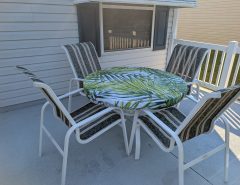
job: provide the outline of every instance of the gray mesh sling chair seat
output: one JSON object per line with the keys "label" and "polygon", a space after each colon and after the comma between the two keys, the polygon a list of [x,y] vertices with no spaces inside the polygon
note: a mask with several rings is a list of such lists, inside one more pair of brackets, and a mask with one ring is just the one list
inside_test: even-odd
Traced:
{"label": "gray mesh sling chair seat", "polygon": [[[63,157],[62,176],[61,185],[65,185],[68,153],[69,141],[71,135],[75,133],[76,140],[81,144],[86,144],[98,137],[115,126],[120,124],[121,128],[122,128],[125,147],[127,154],[129,154],[128,149],[128,142],[126,129],[124,116],[122,111],[114,108],[106,108],[105,106],[99,105],[93,103],[89,103],[86,105],[72,112],[69,112],[62,103],[61,100],[70,96],[74,94],[79,93],[82,89],[75,90],[59,97],[57,97],[51,87],[46,84],[42,81],[35,75],[27,69],[17,65],[17,69],[21,71],[26,75],[33,81],[33,85],[39,89],[47,100],[47,101],[43,106],[41,112],[40,132],[39,151],[40,157],[42,153],[42,143],[43,131],[52,142]],[[64,144],[64,148],[62,149],[52,135],[48,130],[44,124],[44,114],[45,110],[48,105],[52,106],[55,117],[59,119],[66,125],[68,129],[65,137]]]}
{"label": "gray mesh sling chair seat", "polygon": [[[135,130],[131,136],[130,140],[129,149],[131,151],[133,143],[134,137],[136,142],[135,158],[139,160],[140,154],[140,128],[146,131],[146,132],[155,142],[158,146],[166,152],[169,152],[173,150],[176,145],[178,149],[179,175],[179,185],[184,185],[184,171],[189,168],[203,160],[224,149],[225,149],[225,182],[228,178],[229,152],[229,126],[227,121],[223,114],[224,111],[239,97],[240,93],[240,85],[216,91],[205,96],[202,100],[198,102],[189,115],[184,115],[181,111],[174,107],[169,108],[164,110],[160,110],[154,113],[148,110],[144,111],[144,115],[140,116],[134,124],[133,129]],[[183,143],[187,141],[200,135],[209,133],[213,130],[214,124],[217,119],[221,120],[225,125],[225,143],[211,151],[185,164],[184,163],[184,156]]]}
{"label": "gray mesh sling chair seat", "polygon": [[181,77],[187,82],[189,83],[189,93],[191,93],[191,89],[193,84],[197,84],[197,100],[199,97],[199,86],[197,82],[197,78],[196,78],[199,72],[201,65],[203,62],[209,51],[208,49],[185,45],[177,44],[174,49],[172,53],[169,61],[166,68],[166,71],[172,73]]}

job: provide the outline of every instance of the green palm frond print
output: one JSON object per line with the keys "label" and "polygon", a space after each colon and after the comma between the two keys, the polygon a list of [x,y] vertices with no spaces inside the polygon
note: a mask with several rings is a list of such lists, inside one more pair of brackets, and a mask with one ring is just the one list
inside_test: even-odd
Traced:
{"label": "green palm frond print", "polygon": [[169,73],[160,70],[147,68],[138,68],[118,67],[114,68],[98,71],[89,75],[85,78],[84,85],[84,90],[88,97],[94,101],[127,110],[133,110],[149,108],[150,109],[159,109],[169,107],[174,105],[178,103],[188,92],[188,88],[186,82],[179,77]]}

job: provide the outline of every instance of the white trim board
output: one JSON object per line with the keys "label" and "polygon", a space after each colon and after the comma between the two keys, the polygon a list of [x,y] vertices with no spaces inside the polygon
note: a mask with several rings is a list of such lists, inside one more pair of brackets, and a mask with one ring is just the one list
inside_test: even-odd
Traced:
{"label": "white trim board", "polygon": [[131,5],[132,6],[113,4],[104,4],[100,3],[102,4],[102,8],[107,9],[105,8],[112,9],[118,9],[133,10],[152,10],[153,12],[154,7],[152,6],[141,6],[133,5],[135,6]]}
{"label": "white trim board", "polygon": [[181,2],[177,1],[170,0],[168,1],[152,0],[153,1],[145,0],[74,0],[74,4],[84,3],[89,2],[93,2],[110,3],[124,3],[131,4],[148,5],[160,5],[164,6],[181,7],[186,7],[191,8],[196,7],[196,1],[194,0],[188,2],[184,1]]}

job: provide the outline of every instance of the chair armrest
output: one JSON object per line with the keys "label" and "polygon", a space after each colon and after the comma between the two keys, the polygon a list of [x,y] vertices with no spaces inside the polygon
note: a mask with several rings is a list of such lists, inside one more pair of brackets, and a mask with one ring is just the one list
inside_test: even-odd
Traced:
{"label": "chair armrest", "polygon": [[223,115],[218,118],[218,119],[224,123],[225,127],[225,133],[226,131],[225,137],[225,141],[227,139],[226,136],[228,135],[229,138],[230,126],[230,124],[228,120],[225,115],[227,113],[223,113]]}
{"label": "chair armrest", "polygon": [[[113,108],[107,108],[105,109],[100,112],[96,113],[96,114],[89,117],[77,123],[72,120],[71,121],[72,126],[68,129],[67,133],[66,133],[64,141],[65,145],[69,143],[70,136],[76,131],[76,137],[77,141],[80,137],[79,136],[79,132],[78,128],[79,128],[87,124],[108,113],[113,110],[115,109]],[[88,142],[84,142],[82,139],[81,142],[82,144],[86,144]]]}
{"label": "chair armrest", "polygon": [[185,97],[193,101],[194,103],[198,103],[200,100],[195,98],[191,95],[188,95]]}
{"label": "chair armrest", "polygon": [[72,126],[69,129],[67,133],[69,133],[71,136],[71,132],[72,133],[77,129],[87,124],[88,124],[93,121],[106,114],[112,111],[113,110],[115,109],[113,108],[109,108],[111,107],[107,108],[87,118],[77,123],[76,122],[72,123],[71,122]]}
{"label": "chair armrest", "polygon": [[[78,93],[82,91],[84,89],[80,89],[73,91],[62,95],[57,97],[60,101],[61,100],[70,96]],[[48,101],[44,103],[42,107],[42,113],[48,105],[50,105],[49,101]]]}
{"label": "chair armrest", "polygon": [[147,110],[143,110],[143,112],[144,112],[151,118],[165,131],[173,137],[174,137],[174,138],[178,135],[164,123],[151,112],[152,111]]}
{"label": "chair armrest", "polygon": [[[72,78],[70,81],[69,92],[73,91],[72,90],[72,85],[73,81],[79,82],[83,82],[84,80],[85,79],[77,78]],[[80,93],[82,96],[86,96],[86,94],[82,92]]]}
{"label": "chair armrest", "polygon": [[82,81],[83,83],[84,79],[80,78],[72,78],[71,81]]}
{"label": "chair armrest", "polygon": [[74,91],[72,91],[70,92],[65,94],[58,97],[60,100],[68,97],[75,94],[80,93],[81,93],[83,89],[82,88]]}
{"label": "chair armrest", "polygon": [[193,84],[198,85],[198,81],[195,81],[191,82],[187,82],[188,85],[195,85]]}
{"label": "chair armrest", "polygon": [[161,128],[173,138],[178,146],[178,150],[181,150],[183,153],[183,148],[181,139],[180,139],[178,134],[175,130],[175,132],[171,129],[164,123],[154,115],[151,111],[147,110],[143,110],[146,114],[152,118]]}
{"label": "chair armrest", "polygon": [[[77,82],[83,82],[84,80],[85,79],[77,78],[72,78],[70,81],[69,88],[69,92],[72,92],[72,85],[74,81]],[[72,103],[72,95],[74,94],[71,94],[67,97],[69,97],[68,104],[68,111],[70,112],[71,111]],[[81,90],[84,90],[81,88],[79,89],[77,89],[82,91],[80,91],[78,91],[80,95],[85,96],[87,95]],[[79,88],[79,84],[78,87]]]}
{"label": "chair armrest", "polygon": [[192,97],[188,99],[195,101],[194,102],[198,102],[200,94],[199,92],[200,90],[200,86],[197,80],[192,81],[194,82],[188,82],[187,85],[191,85],[190,91],[190,95],[192,91],[192,85],[196,85],[197,90],[196,88],[197,94],[197,101],[193,100],[195,99]]}

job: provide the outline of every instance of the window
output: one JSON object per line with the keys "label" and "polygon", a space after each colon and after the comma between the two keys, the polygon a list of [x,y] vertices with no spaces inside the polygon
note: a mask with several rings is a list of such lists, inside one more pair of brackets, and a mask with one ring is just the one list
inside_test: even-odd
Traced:
{"label": "window", "polygon": [[77,5],[78,24],[79,38],[79,42],[86,42],[91,41],[94,45],[96,49],[99,57],[100,55],[107,52],[109,53],[113,51],[131,50],[135,49],[136,50],[143,48],[149,48],[154,51],[166,49],[166,45],[168,26],[168,21],[169,7],[159,6],[138,5],[126,4],[110,4],[95,2],[91,2],[89,3],[81,3]]}
{"label": "window", "polygon": [[103,46],[105,52],[116,51],[135,49],[146,48],[151,48],[152,42],[152,34],[153,12],[153,7],[142,7],[144,6],[136,7],[126,6],[120,5],[122,6],[114,5],[104,5],[102,10],[103,22],[103,28],[102,32],[103,36]]}

